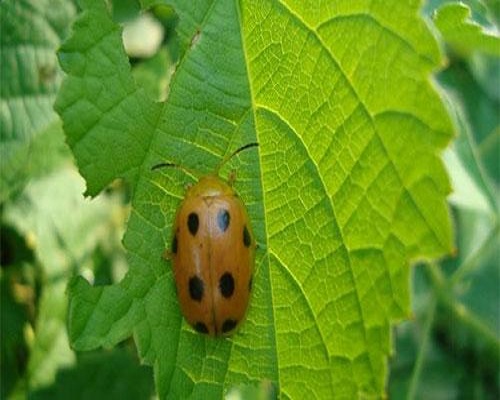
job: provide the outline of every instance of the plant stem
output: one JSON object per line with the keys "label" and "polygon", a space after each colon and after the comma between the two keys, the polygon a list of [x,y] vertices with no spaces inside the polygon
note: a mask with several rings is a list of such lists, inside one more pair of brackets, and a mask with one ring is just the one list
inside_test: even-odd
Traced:
{"label": "plant stem", "polygon": [[436,297],[433,295],[430,301],[430,305],[429,310],[426,317],[424,328],[422,335],[423,337],[422,341],[413,370],[411,379],[407,396],[407,400],[411,400],[415,399],[416,392],[422,371],[429,344],[429,340],[434,319],[436,308]]}

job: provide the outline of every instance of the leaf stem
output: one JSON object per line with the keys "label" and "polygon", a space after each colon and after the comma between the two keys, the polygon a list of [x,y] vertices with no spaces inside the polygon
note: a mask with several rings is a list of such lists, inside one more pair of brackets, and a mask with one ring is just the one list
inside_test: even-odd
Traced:
{"label": "leaf stem", "polygon": [[408,392],[407,396],[407,400],[411,400],[415,399],[417,387],[419,382],[428,348],[429,346],[429,340],[431,333],[431,329],[433,325],[435,314],[437,301],[435,296],[433,293],[430,303],[429,311],[428,311],[425,322],[422,341],[413,370]]}

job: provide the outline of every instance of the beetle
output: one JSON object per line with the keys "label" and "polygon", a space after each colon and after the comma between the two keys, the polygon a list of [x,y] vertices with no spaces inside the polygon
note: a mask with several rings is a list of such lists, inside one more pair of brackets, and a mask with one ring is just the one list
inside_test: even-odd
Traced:
{"label": "beetle", "polygon": [[[195,185],[189,187],[177,211],[173,227],[171,247],[165,256],[172,261],[178,299],[183,316],[196,332],[213,336],[230,336],[244,319],[248,305],[252,288],[256,243],[248,214],[244,203],[233,188],[234,174],[232,174],[228,182],[219,177],[219,171],[223,164],[240,152],[259,144],[251,143],[241,147],[222,160],[213,173],[201,177]],[[163,163],[154,166],[153,169],[167,166],[186,169],[175,164]]]}

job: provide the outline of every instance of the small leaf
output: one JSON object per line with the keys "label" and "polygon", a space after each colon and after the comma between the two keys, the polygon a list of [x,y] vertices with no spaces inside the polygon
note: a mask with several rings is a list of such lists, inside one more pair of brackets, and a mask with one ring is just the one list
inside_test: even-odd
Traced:
{"label": "small leaf", "polygon": [[[450,185],[438,154],[451,138],[451,125],[444,108],[427,77],[440,61],[436,44],[417,12],[417,6],[396,1],[370,6],[334,3],[312,9],[302,2],[167,1],[177,12],[181,57],[164,103],[155,103],[134,83],[123,47],[119,27],[113,23],[102,0],[85,0],[72,36],[61,48],[59,57],[67,76],[55,105],[64,122],[64,130],[92,196],[116,178],[124,178],[132,190],[132,211],[124,239],[131,267],[126,277],[116,286],[92,287],[80,277],[71,282],[69,330],[73,345],[80,350],[112,345],[133,334],[144,362],[153,365],[159,398],[220,398],[231,387],[271,380],[283,398],[378,397],[384,392],[387,355],[391,352],[390,323],[408,315],[408,262],[417,257],[437,257],[451,250],[451,230],[445,199]],[[211,173],[225,155],[248,142],[259,142],[259,150],[242,153],[223,169],[222,176],[237,167],[236,189],[247,205],[258,244],[253,296],[246,322],[231,339],[211,339],[197,334],[181,320],[170,266],[160,257],[171,240],[172,222],[188,176],[177,170],[150,171],[158,162],[173,162],[202,173]]]}
{"label": "small leaf", "polygon": [[491,55],[500,56],[500,39],[498,33],[493,30],[489,32],[484,29],[478,24],[470,19],[471,13],[467,5],[460,3],[451,3],[444,5],[438,9],[434,17],[434,21],[444,38],[455,50],[466,54],[472,51],[477,50]]}

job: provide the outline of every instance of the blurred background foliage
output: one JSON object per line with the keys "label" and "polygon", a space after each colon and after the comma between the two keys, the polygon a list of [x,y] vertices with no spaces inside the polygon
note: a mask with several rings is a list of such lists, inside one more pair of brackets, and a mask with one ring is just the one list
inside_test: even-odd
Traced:
{"label": "blurred background foliage", "polygon": [[[2,399],[132,398],[147,399],[155,396],[151,367],[140,365],[132,339],[117,348],[79,354],[70,349],[66,331],[67,300],[65,290],[69,278],[78,272],[95,284],[118,282],[128,269],[121,240],[129,210],[127,188],[118,181],[94,200],[84,199],[85,184],[65,143],[60,121],[51,108],[62,77],[55,52],[68,33],[79,7],[71,0],[9,0],[0,3],[1,81],[1,110],[12,109],[10,119],[2,112],[0,120],[1,300],[1,370],[0,395]],[[465,1],[428,0],[421,10],[442,46],[445,62],[434,78],[436,87],[441,93],[455,124],[457,137],[444,156],[455,190],[449,199],[456,235],[456,253],[440,262],[420,261],[413,270],[412,287],[413,319],[394,327],[394,354],[390,362],[391,373],[387,385],[388,397],[396,399],[496,399],[500,397],[499,359],[500,355],[500,251],[498,202],[500,171],[500,46],[498,36],[500,1],[475,0]],[[114,19],[124,25],[124,41],[136,81],[158,100],[165,99],[178,56],[184,50],[176,35],[176,15],[172,9],[158,6],[141,15],[138,0],[108,2]],[[261,388],[241,387],[228,392],[228,398],[261,398],[267,391],[265,381]]]}
{"label": "blurred background foliage", "polygon": [[427,399],[498,399],[500,395],[499,367],[500,307],[500,249],[498,207],[500,157],[500,44],[498,38],[498,24],[500,16],[500,2],[472,0],[461,2],[430,0],[425,6],[423,11],[435,27],[445,56],[445,67],[435,75],[435,80],[444,97],[456,128],[456,139],[443,156],[452,180],[454,192],[449,198],[455,229],[456,253],[438,263],[423,261],[413,269],[412,289],[413,319],[395,327],[395,353],[391,361],[391,372],[388,391],[390,398]]}

